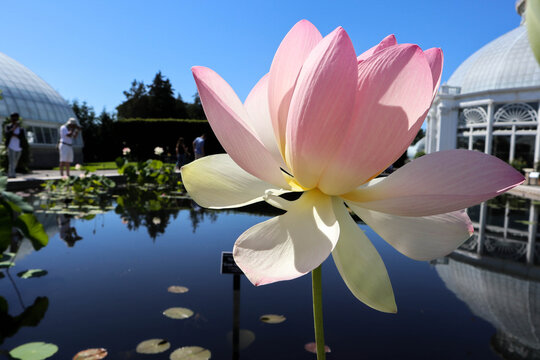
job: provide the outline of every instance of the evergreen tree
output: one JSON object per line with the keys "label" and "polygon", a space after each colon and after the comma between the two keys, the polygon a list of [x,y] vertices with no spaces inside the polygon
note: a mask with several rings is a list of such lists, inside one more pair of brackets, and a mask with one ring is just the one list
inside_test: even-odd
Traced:
{"label": "evergreen tree", "polygon": [[124,102],[117,106],[117,113],[119,118],[133,118],[137,117],[144,118],[148,117],[149,105],[149,96],[147,92],[146,85],[141,81],[133,80],[131,87],[128,91],[124,91],[123,93],[126,97],[126,100]]}
{"label": "evergreen tree", "polygon": [[206,116],[203,109],[198,92],[196,92],[193,96],[195,101],[191,104],[187,104],[187,110],[188,118],[193,119],[206,119]]}
{"label": "evergreen tree", "polygon": [[146,115],[151,118],[173,118],[178,117],[176,113],[176,100],[174,97],[174,92],[170,81],[164,77],[160,70],[155,76],[152,84],[148,86],[149,104],[149,113]]}

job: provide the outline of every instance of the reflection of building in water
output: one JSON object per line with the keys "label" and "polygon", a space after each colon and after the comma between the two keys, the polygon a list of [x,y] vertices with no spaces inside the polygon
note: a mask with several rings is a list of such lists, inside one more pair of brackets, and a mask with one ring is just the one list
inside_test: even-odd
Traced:
{"label": "reflection of building in water", "polygon": [[455,252],[470,256],[486,257],[511,260],[532,265],[540,265],[540,243],[538,229],[539,208],[535,201],[515,197],[503,196],[468,210],[476,233]]}
{"label": "reflection of building in water", "polygon": [[[508,162],[521,159],[531,168],[540,161],[540,140],[538,114],[540,98],[540,67],[534,57],[528,41],[527,30],[523,22],[520,26],[492,41],[473,54],[460,65],[439,91],[426,119],[426,153],[450,149],[461,148],[480,151],[494,155]],[[523,16],[526,0],[518,0],[516,6],[518,13]]]}
{"label": "reflection of building in water", "polygon": [[[540,359],[540,270],[523,278],[512,276],[504,273],[504,267],[494,270],[484,268],[482,260],[470,261],[462,261],[464,257],[451,255],[447,263],[440,263],[435,265],[437,272],[447,287],[461,300],[466,303],[472,312],[476,315],[487,321],[497,329],[497,333],[492,337],[491,344],[494,349],[506,359]],[[525,263],[517,266],[528,267]]]}
{"label": "reflection of building in water", "polygon": [[475,235],[447,258],[435,262],[436,271],[449,289],[461,300],[467,304],[473,313],[491,324],[498,330],[491,340],[492,348],[506,359],[540,359],[540,267],[539,242],[537,237],[538,206],[534,201],[510,196],[502,196],[468,210],[475,228]]}

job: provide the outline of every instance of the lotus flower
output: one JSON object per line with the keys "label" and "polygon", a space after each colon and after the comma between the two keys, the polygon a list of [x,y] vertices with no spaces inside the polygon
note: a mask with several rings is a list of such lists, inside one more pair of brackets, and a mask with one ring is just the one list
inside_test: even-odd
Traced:
{"label": "lotus flower", "polygon": [[[439,86],[443,60],[442,51],[436,48],[423,51],[414,44],[397,44],[393,34],[358,57],[347,34],[340,26],[324,38],[310,22],[303,20],[296,24],[285,37],[276,53],[269,71],[255,86],[243,104],[229,85],[216,73],[208,68],[196,67],[192,69],[204,109],[212,129],[227,153],[205,157],[182,167],[182,177],[187,191],[199,205],[210,208],[234,208],[263,200],[287,212],[252,227],[239,236],[234,246],[234,260],[255,286],[296,278],[316,269],[331,253],[343,279],[353,294],[370,307],[387,312],[396,312],[393,292],[385,266],[375,248],[352,218],[349,209],[354,212],[397,250],[414,259],[427,260],[446,255],[471,236],[473,229],[470,219],[462,209],[489,199],[523,182],[523,176],[499,159],[479,152],[454,150],[430,154],[412,161],[385,178],[375,178],[403,154],[420,128]],[[288,201],[279,195],[288,192],[303,192],[296,201]]]}
{"label": "lotus flower", "polygon": [[162,147],[155,147],[154,150],[154,154],[159,156],[159,155],[163,154],[164,151]]}
{"label": "lotus flower", "polygon": [[129,154],[130,154],[131,150],[129,147],[124,147],[122,150],[122,154],[125,156]]}

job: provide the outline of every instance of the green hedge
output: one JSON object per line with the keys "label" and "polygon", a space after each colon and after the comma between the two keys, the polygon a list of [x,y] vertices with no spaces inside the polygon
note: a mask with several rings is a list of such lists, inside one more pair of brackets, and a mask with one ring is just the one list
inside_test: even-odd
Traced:
{"label": "green hedge", "polygon": [[113,159],[121,155],[123,147],[128,147],[132,150],[130,156],[132,160],[145,160],[149,158],[155,158],[154,153],[154,148],[158,146],[162,147],[165,151],[164,155],[171,154],[171,158],[175,159],[175,147],[178,139],[181,135],[190,149],[194,139],[204,133],[208,134],[205,145],[207,154],[212,154],[225,152],[215,137],[207,121],[205,120],[181,119],[122,119],[114,123],[113,130],[115,140],[110,144],[103,144],[110,149],[109,154],[103,161]]}

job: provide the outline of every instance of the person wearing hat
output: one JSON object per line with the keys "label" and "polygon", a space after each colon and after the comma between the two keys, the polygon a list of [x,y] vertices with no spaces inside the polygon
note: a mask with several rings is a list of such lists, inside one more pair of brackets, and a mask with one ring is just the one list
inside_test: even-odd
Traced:
{"label": "person wearing hat", "polygon": [[74,141],[79,134],[80,126],[76,118],[70,118],[65,124],[60,127],[59,157],[59,161],[60,175],[63,176],[64,174],[64,169],[67,176],[70,176],[70,165],[73,161],[74,155],[72,146]]}
{"label": "person wearing hat", "polygon": [[8,152],[8,178],[16,178],[16,168],[22,152],[21,142],[25,140],[25,136],[24,129],[20,126],[18,113],[12,113],[10,116],[11,123],[7,125],[5,129],[6,139],[6,145]]}

